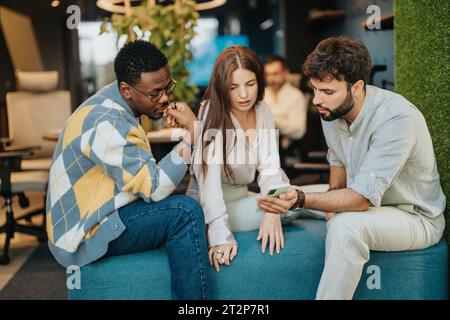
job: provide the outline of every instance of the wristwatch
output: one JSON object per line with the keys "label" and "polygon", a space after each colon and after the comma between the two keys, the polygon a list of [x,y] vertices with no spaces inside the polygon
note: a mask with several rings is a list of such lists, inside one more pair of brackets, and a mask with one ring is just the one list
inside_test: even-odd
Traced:
{"label": "wristwatch", "polygon": [[288,210],[293,210],[297,209],[304,208],[305,200],[305,194],[302,190],[296,189],[295,189],[297,193],[297,200],[295,204]]}

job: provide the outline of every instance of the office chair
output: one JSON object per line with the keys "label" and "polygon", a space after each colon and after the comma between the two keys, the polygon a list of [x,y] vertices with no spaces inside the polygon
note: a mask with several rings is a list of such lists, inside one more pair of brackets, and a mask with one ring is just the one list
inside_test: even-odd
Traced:
{"label": "office chair", "polygon": [[71,96],[69,91],[63,90],[57,90],[58,82],[58,71],[28,72],[17,70],[16,75],[18,92],[8,92],[6,96],[9,138],[11,139],[10,146],[19,145],[39,145],[40,149],[35,151],[32,156],[26,156],[22,161],[22,170],[49,170],[51,165],[52,157],[54,151],[55,143],[51,141],[47,141],[43,139],[44,133],[53,129],[62,128],[71,114]]}
{"label": "office chair", "polygon": [[[27,191],[45,191],[47,187],[48,175],[48,171],[28,171],[16,172],[20,170],[22,157],[31,151],[29,150],[21,151],[0,151],[0,196],[4,198],[5,202],[4,207],[5,207],[6,221],[4,225],[0,227],[0,234],[5,233],[6,236],[2,254],[0,257],[0,264],[4,265],[10,263],[9,250],[11,240],[16,232],[24,233],[36,236],[39,241],[43,242],[47,240],[45,229],[45,207],[39,208],[20,217],[14,217],[12,202],[14,196],[22,194]],[[44,213],[44,221],[42,226],[37,226],[27,222],[24,224],[20,223],[23,219],[31,221],[31,217]]]}
{"label": "office chair", "polygon": [[[6,234],[6,240],[0,263],[9,263],[9,258],[8,254],[10,241],[15,232],[22,232],[34,235],[41,241],[45,241],[46,237],[45,232],[45,192],[47,188],[48,174],[51,164],[55,143],[43,139],[44,133],[52,129],[62,128],[71,113],[71,100],[69,91],[56,90],[58,83],[58,75],[57,71],[43,72],[30,72],[16,71],[17,85],[18,91],[6,93],[9,138],[6,148],[10,150],[25,145],[36,145],[40,147],[30,152],[21,153],[20,163],[10,168],[11,176],[6,177],[7,167],[2,172],[2,181],[9,181],[9,183],[4,182],[1,186],[2,190],[1,196],[5,198],[6,216],[6,224],[1,228],[1,232]],[[44,191],[44,205],[40,208],[26,214],[21,217],[15,218],[11,206],[12,198],[18,196],[20,207],[25,208],[29,206],[29,201],[24,193],[28,191]],[[32,217],[43,214],[43,226],[35,226],[32,222]],[[12,163],[8,156],[4,154],[4,163]]]}

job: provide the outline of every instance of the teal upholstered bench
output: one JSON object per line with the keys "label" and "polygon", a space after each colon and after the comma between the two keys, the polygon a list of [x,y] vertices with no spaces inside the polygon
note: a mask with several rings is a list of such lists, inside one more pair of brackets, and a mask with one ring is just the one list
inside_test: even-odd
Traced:
{"label": "teal upholstered bench", "polygon": [[[325,221],[310,219],[300,219],[284,229],[286,246],[278,255],[272,256],[260,253],[260,242],[256,241],[257,232],[238,233],[236,237],[240,245],[238,255],[230,267],[222,267],[220,273],[216,273],[211,266],[214,299],[314,299],[323,267],[324,259],[324,248],[326,232]],[[438,244],[427,249],[401,252],[372,252],[370,260],[365,266],[361,280],[355,294],[355,299],[448,299],[448,253],[446,241],[442,240]],[[81,289],[69,290],[69,299],[171,299],[169,265],[164,249],[108,258],[81,268]],[[373,277],[379,266],[379,289],[375,288],[369,289],[367,283],[374,284]]]}

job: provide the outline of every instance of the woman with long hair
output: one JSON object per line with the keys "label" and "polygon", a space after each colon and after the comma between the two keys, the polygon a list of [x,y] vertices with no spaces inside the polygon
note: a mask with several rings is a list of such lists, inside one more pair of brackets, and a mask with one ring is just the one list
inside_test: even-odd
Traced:
{"label": "woman with long hair", "polygon": [[270,255],[284,247],[284,240],[281,223],[292,221],[296,214],[291,212],[280,215],[259,210],[256,201],[256,194],[249,193],[247,185],[253,182],[258,172],[258,184],[263,195],[273,186],[289,182],[280,165],[278,149],[278,136],[275,128],[274,119],[267,105],[263,102],[264,90],[263,66],[253,51],[243,46],[232,46],[221,52],[215,63],[209,85],[202,100],[198,117],[201,123],[201,131],[195,144],[188,194],[200,201],[204,211],[208,235],[210,263],[215,265],[216,270],[220,272],[220,264],[229,264],[237,254],[238,246],[233,233],[260,229],[257,239],[262,241],[263,254],[269,244]]}

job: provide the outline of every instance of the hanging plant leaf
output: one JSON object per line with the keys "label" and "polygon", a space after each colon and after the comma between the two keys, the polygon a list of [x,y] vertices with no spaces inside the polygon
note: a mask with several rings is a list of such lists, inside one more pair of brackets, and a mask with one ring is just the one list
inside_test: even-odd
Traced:
{"label": "hanging plant leaf", "polygon": [[[163,6],[159,4],[163,2],[167,3],[169,1],[160,0],[155,6],[147,7],[148,1],[143,1],[141,6],[133,7],[130,16],[119,14],[112,14],[110,19],[106,18],[100,28],[100,33],[116,32],[119,39],[123,34],[127,34],[127,42],[142,38],[148,30],[151,34],[149,41],[159,48],[167,57],[172,76],[178,83],[174,91],[174,99],[178,101],[184,101],[189,104],[194,102],[199,91],[197,87],[193,85],[189,82],[189,72],[186,67],[186,63],[192,60],[193,56],[190,43],[196,34],[194,30],[200,15],[195,9],[195,1],[191,0],[183,0],[168,4]],[[142,31],[138,36],[132,29],[137,26]],[[110,28],[107,26],[110,22]]]}

